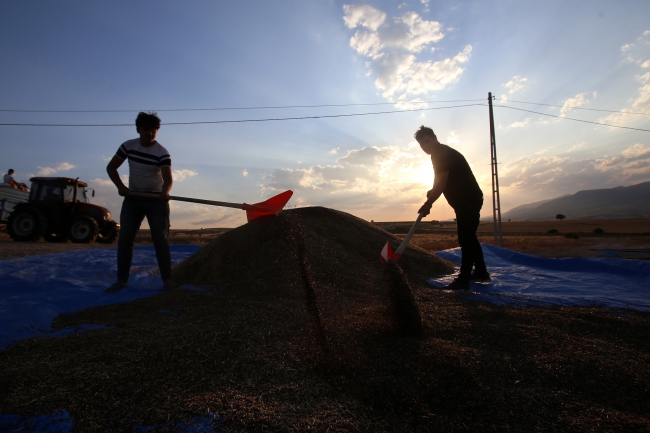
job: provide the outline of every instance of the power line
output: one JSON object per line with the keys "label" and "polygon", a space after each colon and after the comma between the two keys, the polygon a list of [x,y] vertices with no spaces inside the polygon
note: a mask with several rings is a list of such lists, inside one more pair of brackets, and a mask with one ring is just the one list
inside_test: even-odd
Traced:
{"label": "power line", "polygon": [[646,132],[650,132],[650,130],[630,127],[608,124],[578,119],[570,118],[562,116],[547,114],[519,108],[515,107],[511,107],[500,105],[495,105],[495,107],[503,108],[521,111],[532,113],[545,116],[559,118],[559,119],[570,120],[580,122],[593,124],[603,126],[641,131]]}
{"label": "power line", "polygon": [[[228,120],[208,121],[178,122],[163,123],[163,125],[188,125],[211,124],[244,123],[261,122],[316,119],[350,117],[411,112],[427,111],[475,106],[488,106],[484,103],[474,103],[461,105],[429,108],[361,113],[311,116],[276,118]],[[34,123],[0,123],[0,126],[19,126],[42,127],[121,127],[125,126],[130,127],[134,125],[132,123],[124,124],[56,124]],[[609,124],[565,117],[512,107],[501,105],[495,105],[495,107],[510,109],[556,118],[616,128],[635,130],[645,132],[650,132],[649,130]]]}
{"label": "power line", "polygon": [[[369,106],[406,104],[422,104],[445,103],[470,102],[480,102],[484,99],[464,99],[460,100],[426,101],[406,101],[375,103],[333,104],[299,105],[267,106],[235,107],[197,108],[153,109],[155,110],[142,109],[98,110],[58,110],[0,109],[0,112],[15,113],[128,113],[143,111],[170,112],[213,111],[235,111],[265,109],[317,108],[340,107]],[[582,110],[615,113],[626,115],[643,115],[650,116],[650,113],[645,113],[600,109],[581,107],[568,107],[577,110]],[[516,103],[532,105],[536,105],[560,108],[565,107],[560,105],[521,101],[494,99],[503,102]]]}
{"label": "power line", "polygon": [[[600,109],[581,107],[567,107],[567,108],[579,110],[583,110],[614,113],[628,115],[643,115],[650,116],[650,113],[645,113],[622,111]],[[498,101],[502,101],[502,103],[507,102],[519,103],[523,104],[534,105],[538,105],[551,107],[564,108],[564,106],[548,104],[541,103],[527,102],[521,101],[505,100],[505,101],[497,99]]]}
{"label": "power line", "polygon": [[[276,118],[254,119],[230,120],[209,121],[177,122],[164,123],[161,125],[187,125],[210,124],[242,123],[253,122],[283,121],[290,120],[303,120],[310,119],[333,118],[363,116],[385,114],[426,111],[446,109],[476,106],[485,106],[485,104],[469,104],[453,106],[429,108],[405,110],[400,110],[377,112],[345,114],[329,115],[311,116]],[[52,124],[30,123],[0,123],[0,126],[23,126],[46,127],[110,127],[133,126],[133,123],[123,124]]]}
{"label": "power line", "polygon": [[210,111],[252,110],[261,109],[278,109],[301,108],[349,107],[360,106],[394,105],[405,104],[453,103],[460,102],[480,102],[484,99],[468,99],[466,100],[430,101],[402,101],[394,102],[372,103],[340,104],[301,105],[271,106],[235,107],[207,108],[166,109],[150,110],[30,110],[8,109],[0,109],[0,112],[31,113],[114,113],[147,111],[164,112]]}

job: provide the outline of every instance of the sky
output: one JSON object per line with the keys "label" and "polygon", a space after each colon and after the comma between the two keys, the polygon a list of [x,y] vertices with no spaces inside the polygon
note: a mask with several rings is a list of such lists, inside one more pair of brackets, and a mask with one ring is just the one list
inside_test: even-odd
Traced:
{"label": "sky", "polygon": [[[119,1],[83,1],[50,2],[6,1],[0,19],[0,172],[14,168],[16,180],[26,182],[33,176],[79,177],[97,191],[93,201],[119,215],[121,200],[104,169],[123,141],[138,137],[133,123],[139,111],[157,111],[163,122],[157,140],[171,152],[174,181],[172,195],[238,203],[256,203],[290,188],[295,193],[287,207],[326,206],[374,221],[413,221],[433,182],[432,164],[412,137],[421,124],[433,128],[440,141],[465,155],[485,195],[483,218],[493,214],[488,93],[492,93],[502,213],[520,205],[590,189],[633,185],[650,180],[650,3],[645,0],[612,1],[364,1]],[[241,210],[171,201],[171,229],[239,226],[247,220]],[[455,217],[452,210],[441,196],[427,219],[443,220]],[[129,175],[126,162],[120,169],[121,176]],[[95,125],[91,126],[39,126],[35,125]]]}

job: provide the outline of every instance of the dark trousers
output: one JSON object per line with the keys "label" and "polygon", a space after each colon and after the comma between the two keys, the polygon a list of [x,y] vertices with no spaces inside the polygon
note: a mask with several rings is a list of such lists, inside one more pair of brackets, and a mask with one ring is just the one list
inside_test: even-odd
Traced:
{"label": "dark trousers", "polygon": [[169,228],[169,206],[168,202],[155,198],[145,198],[128,196],[124,198],[120,216],[120,233],[117,252],[117,278],[121,281],[128,281],[133,254],[134,241],[143,220],[146,216],[151,232],[151,236],[155,249],[158,264],[163,281],[169,280],[171,276],[171,255],[168,242]]}
{"label": "dark trousers", "polygon": [[476,234],[479,225],[480,215],[482,205],[460,209],[456,209],[456,214],[458,241],[461,248],[462,258],[459,278],[464,279],[469,279],[473,266],[479,271],[487,270],[481,246]]}

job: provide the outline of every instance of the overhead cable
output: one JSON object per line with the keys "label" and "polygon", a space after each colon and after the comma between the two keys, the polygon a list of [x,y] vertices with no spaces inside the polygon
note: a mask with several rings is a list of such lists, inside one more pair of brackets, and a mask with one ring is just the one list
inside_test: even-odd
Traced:
{"label": "overhead cable", "polygon": [[[475,106],[484,106],[487,104],[481,103],[429,108],[404,110],[398,110],[378,112],[345,114],[311,116],[276,118],[253,119],[231,120],[207,121],[177,122],[162,123],[161,125],[187,125],[210,124],[240,123],[297,120],[349,117],[400,113],[426,111],[456,108]],[[46,127],[110,127],[133,126],[133,123],[123,124],[54,124],[32,123],[0,123],[0,126],[23,126]]]}
{"label": "overhead cable", "polygon": [[429,101],[402,101],[394,102],[372,103],[338,104],[302,105],[270,106],[236,107],[206,108],[165,109],[149,110],[135,110],[137,109],[129,110],[31,110],[9,109],[0,109],[0,112],[33,113],[109,113],[132,112],[146,111],[165,112],[205,111],[219,111],[269,109],[309,108],[343,107],[364,106],[390,105],[409,104],[449,103],[464,102],[480,102],[484,99],[468,99],[465,100]]}
{"label": "overhead cable", "polygon": [[494,105],[494,107],[504,108],[532,113],[545,116],[559,118],[559,119],[570,120],[580,122],[587,123],[615,128],[627,129],[646,132],[650,132],[650,130],[630,127],[608,124],[597,122],[590,121],[579,119],[570,118],[562,116],[543,113],[523,109],[519,108],[500,105]]}
{"label": "overhead cable", "polygon": [[[628,115],[643,115],[650,116],[650,113],[641,113],[637,112],[621,111],[601,109],[590,108],[584,107],[565,107],[570,109],[581,110],[593,111],[614,113]],[[508,102],[525,104],[532,105],[539,105],[544,106],[561,108],[565,108],[564,106],[548,104],[540,103],[529,102],[508,100],[503,101],[505,100],[495,99],[503,103]]]}

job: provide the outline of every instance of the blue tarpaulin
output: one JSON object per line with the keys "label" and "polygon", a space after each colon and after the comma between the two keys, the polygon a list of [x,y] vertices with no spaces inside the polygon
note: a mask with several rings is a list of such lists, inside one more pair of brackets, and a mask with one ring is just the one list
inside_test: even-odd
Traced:
{"label": "blue tarpaulin", "polygon": [[[61,313],[70,313],[92,307],[124,302],[159,293],[162,285],[153,247],[146,247],[135,247],[129,286],[115,293],[106,293],[105,289],[116,280],[116,249],[104,248],[89,250],[73,250],[56,254],[40,255],[0,261],[0,349],[5,347],[21,339],[36,336],[59,335],[73,331],[97,328],[93,324],[70,330],[64,330],[53,334],[51,325],[54,318]],[[201,247],[193,245],[171,245],[172,263],[178,263],[195,253]]]}
{"label": "blue tarpaulin", "polygon": [[[540,258],[489,245],[483,245],[485,260],[493,281],[487,284],[471,283],[472,290],[466,295],[482,300],[498,303],[529,305],[600,306],[618,309],[631,309],[650,312],[650,261],[603,258]],[[437,255],[460,266],[461,256],[460,248],[437,252]],[[454,276],[429,279],[429,285],[439,288],[449,283]]]}

